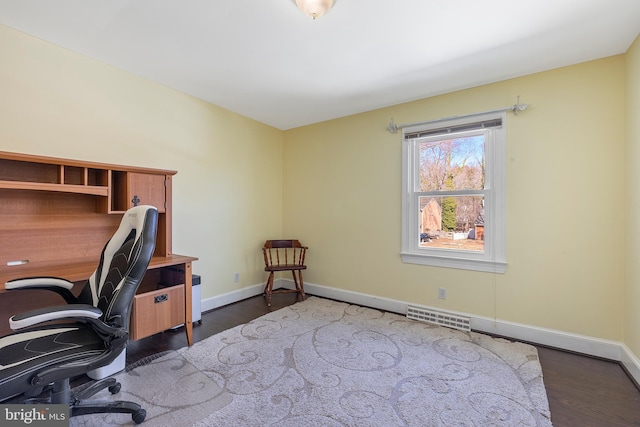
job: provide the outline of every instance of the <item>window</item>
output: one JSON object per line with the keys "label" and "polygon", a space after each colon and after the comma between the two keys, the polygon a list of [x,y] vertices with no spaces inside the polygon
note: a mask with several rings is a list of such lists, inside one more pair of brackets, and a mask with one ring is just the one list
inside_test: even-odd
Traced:
{"label": "window", "polygon": [[505,192],[506,170],[506,137],[504,112],[431,122],[403,129],[402,261],[409,263],[501,273],[506,271],[506,209]]}

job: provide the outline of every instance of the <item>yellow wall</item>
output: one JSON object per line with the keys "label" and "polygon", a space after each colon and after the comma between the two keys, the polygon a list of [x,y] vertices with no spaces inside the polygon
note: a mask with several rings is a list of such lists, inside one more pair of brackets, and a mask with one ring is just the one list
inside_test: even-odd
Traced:
{"label": "yellow wall", "polygon": [[[298,237],[309,246],[307,282],[388,298],[530,325],[619,341],[623,340],[624,236],[624,207],[624,128],[625,56],[617,56],[290,130],[285,132],[284,177],[284,234]],[[517,116],[507,115],[507,273],[493,274],[405,264],[400,261],[401,202],[401,134],[390,134],[385,129],[391,117],[398,123],[408,123],[495,109],[515,104],[517,95],[531,107]],[[438,287],[447,289],[447,300],[437,299]]]}
{"label": "yellow wall", "polygon": [[[640,57],[638,41],[628,55],[622,55],[382,109],[283,132],[125,72],[0,26],[0,150],[178,170],[174,183],[174,252],[200,257],[193,270],[203,276],[203,299],[263,282],[260,246],[267,237],[297,237],[310,247],[306,280],[311,283],[530,325],[625,342],[640,355],[639,323],[640,269],[640,226],[629,218],[625,232],[625,200],[630,214],[638,210],[640,175],[640,135],[637,122],[640,101],[638,76]],[[385,129],[391,116],[400,124],[500,108],[515,103],[517,95],[532,107],[516,117],[508,115],[507,182],[507,273],[493,274],[403,264],[400,260],[400,134],[390,134]],[[437,300],[437,288],[447,288],[447,300]],[[632,184],[625,189],[625,155]],[[626,231],[629,268],[624,276]],[[241,284],[233,284],[233,272],[240,272]],[[631,95],[625,99],[625,76]]]}
{"label": "yellow wall", "polygon": [[624,297],[625,302],[624,307],[625,316],[624,329],[624,342],[636,356],[640,358],[640,222],[637,218],[640,214],[640,38],[639,36],[626,54],[627,100],[626,120],[627,124],[626,169],[627,197],[626,240],[626,287]]}
{"label": "yellow wall", "polygon": [[[7,28],[0,25],[0,150],[177,170],[173,183],[174,232],[173,252],[200,257],[194,264],[194,273],[202,275],[202,296],[206,298],[261,282],[264,276],[260,249],[265,239],[281,234],[282,208],[282,132],[278,130],[202,101]],[[240,284],[233,283],[234,272],[240,272]]]}

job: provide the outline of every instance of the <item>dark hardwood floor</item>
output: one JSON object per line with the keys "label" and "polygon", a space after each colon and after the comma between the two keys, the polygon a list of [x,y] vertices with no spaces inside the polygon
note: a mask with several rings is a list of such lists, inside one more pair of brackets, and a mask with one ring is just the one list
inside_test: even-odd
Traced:
{"label": "dark hardwood floor", "polygon": [[[621,366],[616,362],[580,355],[545,347],[537,346],[542,367],[554,427],[615,427],[640,426],[640,391]],[[204,313],[201,324],[193,324],[194,343],[205,338],[296,302],[297,294],[281,294],[274,296],[272,307],[267,307],[262,295]],[[127,350],[127,365],[157,353],[186,346],[186,339],[183,329],[181,328],[130,343]]]}
{"label": "dark hardwood floor", "polygon": [[640,391],[619,363],[538,346],[539,357],[542,367],[554,427],[570,426],[605,427],[640,426]]}

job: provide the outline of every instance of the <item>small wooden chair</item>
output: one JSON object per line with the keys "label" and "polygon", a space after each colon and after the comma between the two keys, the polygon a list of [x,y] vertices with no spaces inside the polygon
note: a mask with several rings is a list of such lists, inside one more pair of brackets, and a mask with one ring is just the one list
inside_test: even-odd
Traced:
{"label": "small wooden chair", "polygon": [[[264,289],[263,294],[267,300],[267,305],[271,307],[272,294],[294,292],[300,294],[303,300],[305,299],[304,286],[302,275],[302,270],[306,270],[305,260],[306,252],[308,248],[301,245],[299,241],[290,239],[291,240],[267,240],[262,248],[265,264],[265,271],[269,272],[269,276]],[[295,285],[295,289],[283,289],[273,290],[274,274],[279,271],[290,271],[292,272]]]}

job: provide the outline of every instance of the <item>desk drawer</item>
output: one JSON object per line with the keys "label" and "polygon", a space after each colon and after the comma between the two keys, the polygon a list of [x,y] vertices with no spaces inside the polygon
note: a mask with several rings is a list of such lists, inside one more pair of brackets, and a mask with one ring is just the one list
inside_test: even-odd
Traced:
{"label": "desk drawer", "polygon": [[185,321],[185,299],[184,292],[185,284],[173,286],[139,294],[134,297],[131,318],[130,339],[137,340],[154,334],[184,323]]}

